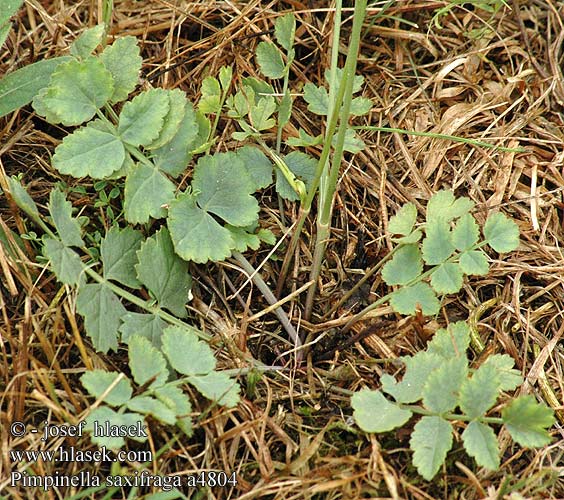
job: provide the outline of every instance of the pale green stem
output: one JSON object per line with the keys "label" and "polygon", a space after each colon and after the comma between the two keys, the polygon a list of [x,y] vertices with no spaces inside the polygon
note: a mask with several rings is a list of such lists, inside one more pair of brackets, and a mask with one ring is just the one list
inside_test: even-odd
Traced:
{"label": "pale green stem", "polygon": [[[327,242],[330,236],[330,229],[333,201],[338,179],[344,148],[345,135],[347,130],[353,91],[354,75],[355,75],[360,42],[361,31],[366,11],[366,0],[357,0],[353,16],[353,25],[347,58],[339,91],[344,87],[343,103],[340,111],[339,128],[334,152],[328,175],[328,181],[322,197],[323,204],[321,205],[317,220],[317,231],[314,257],[309,279],[314,281],[307,294],[304,318],[309,321],[312,312],[313,302],[317,289],[317,283],[319,276]],[[332,134],[325,141],[331,143]],[[335,112],[339,109],[335,107]]]}

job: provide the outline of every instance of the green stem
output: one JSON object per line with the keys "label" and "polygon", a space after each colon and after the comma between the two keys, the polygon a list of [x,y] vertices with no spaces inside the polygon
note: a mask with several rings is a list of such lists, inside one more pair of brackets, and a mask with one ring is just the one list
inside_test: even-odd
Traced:
{"label": "green stem", "polygon": [[[476,419],[462,414],[448,413],[443,413],[441,414],[427,410],[418,405],[402,404],[401,403],[396,405],[402,409],[408,410],[414,413],[425,416],[439,416],[443,418],[448,420],[465,421],[471,421]],[[501,417],[487,417],[483,416],[483,417],[478,418],[479,421],[485,423],[502,425],[504,422]]]}
{"label": "green stem", "polygon": [[[327,182],[323,194],[319,196],[322,203],[317,220],[317,231],[314,255],[310,277],[313,283],[307,294],[304,318],[310,320],[320,272],[328,239],[330,235],[330,229],[333,202],[337,184],[344,148],[345,135],[347,130],[353,91],[354,76],[356,72],[357,59],[359,51],[361,31],[366,12],[367,0],[357,0],[353,16],[353,24],[348,53],[339,90],[339,95],[343,90],[342,105],[340,110],[339,125],[336,144],[328,174]],[[332,134],[326,138],[326,144],[331,144]],[[333,115],[338,111],[338,104],[342,101],[338,99]]]}

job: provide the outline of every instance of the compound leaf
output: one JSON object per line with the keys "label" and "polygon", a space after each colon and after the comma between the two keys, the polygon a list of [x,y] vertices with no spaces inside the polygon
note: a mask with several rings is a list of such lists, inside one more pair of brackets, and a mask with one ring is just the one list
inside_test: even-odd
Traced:
{"label": "compound leaf", "polygon": [[[91,441],[98,446],[104,446],[109,449],[120,449],[125,445],[125,441],[123,437],[115,437],[106,435],[105,431],[94,434],[94,426],[104,429],[108,426],[111,428],[127,428],[131,426],[137,427],[139,422],[143,422],[143,416],[136,413],[118,413],[106,406],[101,406],[89,413],[84,430],[91,433]],[[141,442],[145,442],[147,438],[143,433],[139,433],[140,435],[135,434],[131,436],[131,439]]]}
{"label": "compound leaf", "polygon": [[380,433],[392,430],[403,425],[409,420],[412,415],[412,411],[401,409],[395,404],[387,400],[381,392],[377,390],[363,389],[354,393],[351,399],[351,404],[354,410],[353,416],[357,424],[363,431]]}
{"label": "compound leaf", "polygon": [[306,83],[304,86],[304,91],[303,98],[308,104],[308,110],[313,113],[318,115],[325,116],[328,114],[329,104],[329,96],[327,91],[324,86],[318,87],[312,83]]}
{"label": "compound leaf", "polygon": [[253,190],[255,191],[268,187],[272,182],[272,177],[273,165],[263,152],[257,148],[249,146],[244,146],[236,151],[236,153],[238,158],[240,158],[253,182]]}
{"label": "compound leaf", "polygon": [[188,377],[188,382],[199,390],[199,392],[209,399],[216,402],[220,405],[231,408],[237,405],[240,399],[239,395],[240,387],[238,383],[232,379],[224,372],[219,372],[213,371],[205,375],[195,375]]}
{"label": "compound leaf", "polygon": [[128,222],[133,223],[147,223],[150,217],[157,219],[165,217],[167,212],[164,207],[174,198],[175,185],[161,173],[158,169],[144,163],[138,163],[129,172],[126,178],[124,193],[124,201],[125,217]]}
{"label": "compound leaf", "polygon": [[290,51],[292,47],[294,39],[295,34],[296,24],[295,17],[293,13],[289,13],[282,16],[278,17],[275,22],[275,35],[278,42],[286,51]]}
{"label": "compound leaf", "polygon": [[453,410],[458,404],[460,390],[467,377],[468,371],[468,362],[465,355],[463,355],[443,362],[441,366],[434,370],[428,377],[423,390],[423,402],[426,408],[436,413],[444,413]]}
{"label": "compound leaf", "polygon": [[401,247],[397,250],[390,261],[385,264],[382,270],[382,277],[388,285],[405,285],[421,275],[423,268],[423,264],[420,251],[418,245],[414,244],[409,244]]}
{"label": "compound leaf", "polygon": [[495,403],[499,394],[500,383],[498,374],[494,364],[483,364],[475,371],[470,379],[466,379],[461,387],[459,405],[461,410],[469,417],[473,419],[483,416]]}
{"label": "compound leaf", "polygon": [[[309,190],[312,180],[313,182],[317,161],[304,153],[297,151],[290,153],[283,158],[285,164],[298,180],[302,181]],[[290,185],[282,173],[278,170],[276,177],[276,190],[281,197],[287,200],[292,201],[299,200],[299,196]]]}
{"label": "compound leaf", "polygon": [[495,368],[499,384],[499,390],[508,391],[512,391],[523,383],[523,378],[518,370],[514,369],[514,359],[510,356],[506,354],[495,354],[488,357],[482,366],[492,366]]}
{"label": "compound leaf", "polygon": [[482,250],[468,250],[460,255],[459,264],[463,272],[469,275],[477,275],[482,276],[487,274],[489,270],[489,266],[487,258]]}
{"label": "compound leaf", "polygon": [[76,303],[78,311],[84,318],[86,332],[91,339],[96,350],[105,353],[110,349],[117,351],[118,347],[117,338],[121,317],[127,312],[117,296],[104,284],[96,283],[94,284],[87,284],[80,287]]}
{"label": "compound leaf", "polygon": [[[80,378],[82,384],[91,396],[100,399],[110,386],[115,383],[118,378],[121,374],[117,372],[109,372],[104,370],[96,369],[84,373]],[[122,377],[101,401],[105,402],[109,405],[114,406],[119,406],[124,404],[131,399],[133,392],[130,381],[127,377]]]}
{"label": "compound leaf", "polygon": [[169,112],[170,104],[168,93],[162,89],[156,88],[143,92],[124,105],[119,118],[118,129],[118,133],[123,141],[134,146],[145,146],[149,144],[158,137],[163,127],[164,119]]}
{"label": "compound leaf", "polygon": [[240,157],[231,151],[227,153],[219,153],[212,156],[204,156],[200,158],[194,170],[192,188],[194,193],[198,193],[196,200],[201,209],[215,214],[234,226],[247,226],[256,221],[259,210],[258,202],[251,194],[254,189],[254,185]]}
{"label": "compound leaf", "polygon": [[162,350],[173,368],[180,373],[187,375],[204,375],[214,370],[216,365],[216,360],[211,349],[207,343],[198,339],[197,335],[189,330],[174,326],[164,329],[162,340]]}
{"label": "compound leaf", "polygon": [[495,433],[492,428],[478,421],[474,421],[469,423],[462,435],[464,446],[468,454],[474,458],[479,465],[493,471],[498,469],[500,464],[499,449]]}
{"label": "compound leaf", "polygon": [[128,312],[122,317],[122,323],[118,330],[122,335],[122,342],[129,343],[130,339],[136,336],[142,336],[151,342],[156,348],[160,348],[162,333],[168,324],[158,316],[153,314],[147,314]]}
{"label": "compound leaf", "polygon": [[152,379],[154,379],[150,387],[154,388],[164,385],[168,379],[169,373],[166,364],[166,360],[159,350],[155,348],[147,338],[139,335],[133,335],[128,343],[128,348],[129,364],[133,378],[140,387]]}
{"label": "compound leaf", "polygon": [[444,222],[448,222],[467,213],[473,208],[474,204],[469,198],[465,197],[455,198],[454,194],[448,190],[441,190],[434,194],[430,199],[427,206],[427,211],[426,218],[427,222],[431,222],[441,220]]}
{"label": "compound leaf", "polygon": [[403,287],[393,293],[390,299],[390,306],[398,313],[406,315],[413,315],[420,309],[424,315],[433,315],[438,313],[440,308],[440,304],[435,294],[432,289],[428,284],[420,282],[414,285]]}
{"label": "compound leaf", "polygon": [[429,481],[434,477],[445,460],[447,452],[452,448],[452,426],[448,421],[438,416],[424,416],[415,426],[410,439],[410,447],[414,452],[413,459],[413,463],[422,477]]}
{"label": "compound leaf", "polygon": [[484,235],[487,242],[496,252],[503,253],[509,252],[517,249],[519,242],[519,229],[516,223],[501,213],[494,213],[488,217],[483,228]]}
{"label": "compound leaf", "polygon": [[426,235],[422,243],[422,254],[426,264],[431,265],[440,264],[450,257],[455,249],[455,247],[452,241],[452,236],[448,222],[439,219],[428,222],[425,229]]}
{"label": "compound leaf", "polygon": [[201,90],[201,96],[198,104],[198,108],[203,114],[218,113],[221,109],[221,90],[219,81],[216,78],[209,76],[202,81]]}
{"label": "compound leaf", "polygon": [[447,329],[439,329],[434,335],[432,340],[428,343],[427,352],[435,354],[442,357],[443,359],[448,360],[454,357],[461,356],[465,353],[468,348],[470,341],[470,330],[468,325],[462,321],[449,324]]}
{"label": "compound leaf", "polygon": [[167,222],[176,253],[185,260],[189,260],[199,263],[204,263],[209,260],[216,261],[221,261],[229,256],[234,245],[233,239],[229,230],[220,225],[213,217],[197,206],[196,202],[193,196],[187,193],[181,193],[170,205]]}
{"label": "compound leaf", "polygon": [[182,173],[185,169],[192,156],[192,152],[199,134],[199,126],[196,113],[191,103],[189,101],[185,107],[183,118],[175,135],[168,143],[159,148],[152,150],[152,159],[157,168],[170,175],[176,177]]}
{"label": "compound leaf", "polygon": [[382,375],[380,380],[382,384],[382,390],[387,393],[393,396],[396,401],[400,403],[412,403],[422,399],[423,388],[430,374],[445,362],[439,355],[429,353],[425,351],[420,351],[414,356],[405,357],[401,358],[406,366],[406,371],[401,381],[397,383],[394,378],[387,374]]}
{"label": "compound leaf", "polygon": [[397,234],[406,236],[412,233],[416,221],[417,213],[417,209],[413,203],[410,202],[405,204],[398,210],[397,214],[391,217],[388,224],[388,231],[393,234]]}
{"label": "compound leaf", "polygon": [[502,417],[505,425],[514,441],[525,447],[540,447],[544,446],[550,442],[551,438],[547,428],[551,427],[555,421],[553,410],[546,406],[538,403],[532,395],[525,395],[512,400],[502,411]]}
{"label": "compound leaf", "polygon": [[175,253],[168,229],[163,226],[156,234],[142,243],[137,255],[138,262],[135,266],[138,278],[156,298],[160,306],[169,310],[178,317],[187,317],[186,304],[190,298],[191,277],[188,271],[188,264]]}
{"label": "compound leaf", "polygon": [[184,92],[178,89],[166,90],[169,101],[169,110],[167,115],[165,116],[163,126],[157,138],[145,147],[148,149],[157,149],[163,146],[172,140],[176,135],[184,117],[186,106],[188,102]]}
{"label": "compound leaf", "polygon": [[99,108],[106,104],[112,95],[114,88],[113,79],[111,74],[100,60],[94,57],[90,57],[83,61],[73,60],[60,64],[52,74],[49,86],[34,98],[33,107],[40,115],[45,116],[53,123],[61,123],[66,126],[79,125],[91,119]]}
{"label": "compound leaf", "polygon": [[134,267],[137,262],[137,252],[143,240],[143,236],[141,232],[128,226],[121,230],[118,226],[113,226],[106,234],[102,241],[100,246],[101,258],[103,265],[103,274],[105,278],[115,280],[131,288],[139,288],[141,284],[137,278]]}
{"label": "compound leaf", "polygon": [[171,425],[176,422],[176,416],[172,410],[162,402],[157,399],[147,396],[140,395],[135,397],[127,402],[127,408],[142,414],[150,415],[164,423]]}
{"label": "compound leaf", "polygon": [[65,194],[58,189],[52,189],[50,193],[49,208],[49,212],[61,239],[66,246],[76,246],[80,247],[84,245],[81,235],[81,228],[77,219],[72,217],[72,204],[66,200]]}
{"label": "compound leaf", "polygon": [[44,236],[43,239],[43,254],[49,259],[53,271],[60,282],[69,285],[77,285],[80,281],[83,270],[83,264],[78,254],[73,250],[65,245],[59,240]]}
{"label": "compound leaf", "polygon": [[274,44],[266,42],[260,42],[257,47],[256,52],[257,61],[261,71],[266,77],[274,79],[283,78],[285,71],[285,66],[280,51]]}
{"label": "compound leaf", "polygon": [[471,214],[467,213],[461,216],[452,232],[452,242],[459,251],[465,251],[470,249],[478,243],[479,235],[479,228],[474,218]]}
{"label": "compound leaf", "polygon": [[463,272],[459,264],[446,262],[437,267],[431,276],[431,285],[438,294],[443,294],[456,293],[461,289],[463,282]]}
{"label": "compound leaf", "polygon": [[105,27],[103,23],[85,30],[70,46],[70,52],[73,56],[84,59],[91,55],[92,53],[101,42],[104,35]]}
{"label": "compound leaf", "polygon": [[276,125],[276,121],[271,117],[276,109],[276,104],[273,97],[269,96],[259,98],[256,105],[250,107],[249,116],[252,126],[259,131],[268,130]]}
{"label": "compound leaf", "polygon": [[107,46],[100,55],[100,59],[111,74],[114,82],[114,89],[110,101],[114,103],[125,100],[137,85],[142,64],[142,59],[136,37],[131,36],[126,36],[117,39],[111,46]]}
{"label": "compound leaf", "polygon": [[111,133],[98,130],[93,126],[88,125],[66,136],[56,149],[51,163],[60,173],[78,178],[88,176],[97,179],[103,179],[120,169],[125,159],[125,151],[124,146],[120,139]]}

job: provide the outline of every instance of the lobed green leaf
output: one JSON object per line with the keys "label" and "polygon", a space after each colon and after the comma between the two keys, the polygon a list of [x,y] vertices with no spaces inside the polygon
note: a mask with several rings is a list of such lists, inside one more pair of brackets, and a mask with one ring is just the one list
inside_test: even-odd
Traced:
{"label": "lobed green leaf", "polygon": [[293,13],[288,13],[284,15],[277,18],[275,22],[275,35],[279,45],[283,47],[286,51],[290,51],[293,45],[295,33],[296,25],[295,17]]}
{"label": "lobed green leaf", "polygon": [[115,103],[125,100],[137,85],[142,64],[142,59],[136,38],[132,36],[125,36],[117,39],[111,46],[107,46],[100,55],[100,59],[113,78],[114,84],[113,92],[110,98],[110,102]]}
{"label": "lobed green leaf", "polygon": [[199,111],[205,114],[219,113],[221,109],[221,90],[219,81],[215,77],[208,76],[202,81],[201,90],[201,96],[198,105]]}
{"label": "lobed green leaf", "polygon": [[461,388],[459,405],[461,410],[469,417],[473,419],[484,416],[489,409],[494,405],[498,397],[500,389],[500,382],[497,370],[493,364],[487,364],[483,363],[474,373],[470,379],[465,380]]}
{"label": "lobed green leaf", "polygon": [[159,387],[154,390],[154,395],[175,413],[176,416],[183,416],[187,415],[193,410],[189,398],[182,391],[179,387],[171,384],[168,384],[163,386]]}
{"label": "lobed green leaf", "polygon": [[74,250],[64,245],[60,240],[44,236],[43,239],[43,253],[49,260],[53,271],[58,280],[62,283],[70,285],[78,285],[81,279],[84,266],[78,254]]}
{"label": "lobed green leaf", "polygon": [[447,329],[439,329],[434,335],[432,340],[428,343],[427,352],[435,354],[446,360],[465,354],[470,344],[470,327],[462,321],[449,324]]}
{"label": "lobed green leaf", "polygon": [[474,204],[469,198],[465,197],[455,198],[454,194],[448,190],[440,190],[431,197],[428,203],[426,217],[427,222],[430,223],[440,220],[444,222],[449,222],[466,214],[473,208]]}
{"label": "lobed green leaf", "polygon": [[541,447],[546,445],[552,440],[547,429],[555,423],[554,413],[552,409],[544,405],[539,404],[532,395],[524,395],[512,400],[502,411],[502,417],[506,427],[514,441],[525,447]]}
{"label": "lobed green leaf", "polygon": [[183,120],[186,107],[188,102],[184,92],[178,89],[166,91],[169,101],[169,110],[166,116],[165,115],[163,126],[157,138],[149,144],[145,146],[148,149],[157,149],[163,146],[172,140],[176,135]]}
{"label": "lobed green leaf", "polygon": [[138,263],[137,253],[143,240],[143,236],[141,232],[128,226],[121,230],[118,226],[113,226],[106,234],[102,241],[100,246],[101,258],[103,265],[103,275],[105,279],[111,280],[115,280],[131,288],[140,288],[141,283],[137,278],[134,267]]}
{"label": "lobed green leaf", "polygon": [[176,421],[176,416],[172,410],[162,402],[160,400],[147,396],[141,395],[135,397],[126,403],[127,408],[145,415],[149,415],[166,424],[173,425]]}
{"label": "lobed green leaf", "polygon": [[169,374],[167,367],[165,358],[158,349],[156,349],[148,339],[139,335],[133,335],[128,343],[128,349],[129,365],[133,378],[140,387],[153,379],[150,388],[163,386],[167,381]]}
{"label": "lobed green leaf", "polygon": [[261,71],[267,78],[276,79],[284,77],[285,71],[285,65],[279,50],[274,44],[266,42],[260,42],[257,47],[256,52],[256,57]]}
{"label": "lobed green leaf", "polygon": [[303,98],[308,104],[307,108],[312,113],[323,116],[327,116],[329,107],[329,96],[327,91],[324,86],[319,87],[312,83],[306,83],[304,86],[304,91]]}
{"label": "lobed green leaf", "polygon": [[[80,378],[82,384],[89,394],[99,400],[108,389],[117,379],[121,374],[117,372],[109,372],[104,370],[96,369],[97,370],[86,371]],[[133,393],[133,390],[130,381],[126,377],[122,377],[106,396],[100,400],[112,406],[120,406],[129,401]]]}
{"label": "lobed green leaf", "polygon": [[463,272],[459,264],[446,262],[436,267],[431,276],[431,285],[438,294],[443,294],[456,293],[462,288],[463,280]]}
{"label": "lobed green leaf", "polygon": [[440,219],[435,219],[427,223],[425,229],[426,236],[422,243],[422,252],[423,258],[426,264],[431,265],[441,264],[451,256],[455,249],[455,247],[452,241],[452,236],[448,222]]}
{"label": "lobed green leaf", "polygon": [[272,177],[273,165],[263,152],[256,147],[248,146],[244,146],[236,151],[237,156],[243,163],[253,183],[253,192],[265,188],[272,183]]}
{"label": "lobed green leaf", "polygon": [[518,370],[514,369],[514,359],[510,356],[506,354],[495,354],[488,357],[482,366],[493,366],[496,372],[496,376],[499,381],[499,390],[508,391],[512,391],[523,383],[523,378]]}
{"label": "lobed green leaf", "polygon": [[388,224],[388,231],[393,234],[406,235],[411,234],[416,223],[417,209],[413,203],[410,202],[405,204],[398,210],[397,214],[391,217]]}
{"label": "lobed green leaf", "polygon": [[[304,183],[307,189],[309,189],[314,178],[317,161],[301,151],[293,151],[283,158],[284,162],[288,168],[296,178]],[[289,201],[298,201],[300,196],[296,193],[282,173],[278,170],[276,174],[276,191],[283,198]]]}
{"label": "lobed green leaf", "polygon": [[442,365],[429,374],[423,390],[423,402],[426,408],[435,413],[441,414],[453,410],[458,404],[460,391],[463,384],[467,377],[468,371],[468,361],[465,354],[458,357],[452,358],[442,363]]}
{"label": "lobed green leaf", "polygon": [[209,373],[215,369],[216,365],[216,360],[211,349],[207,343],[198,339],[197,335],[190,330],[181,328],[176,326],[172,326],[164,329],[162,340],[162,350],[173,368],[180,373],[186,375],[204,375]]}
{"label": "lobed green leaf", "polygon": [[434,315],[438,313],[440,309],[440,304],[435,294],[430,286],[425,283],[420,282],[410,286],[405,286],[394,292],[390,299],[390,304],[393,310],[401,314],[410,315],[414,315],[419,309],[425,315]]}
{"label": "lobed green leaf", "polygon": [[72,204],[67,200],[65,196],[60,190],[55,188],[51,190],[48,208],[53,222],[62,241],[67,246],[75,246],[82,247],[84,243],[81,236],[81,227],[77,219],[72,217]]}
{"label": "lobed green leaf", "polygon": [[[119,449],[124,446],[125,442],[123,437],[106,436],[104,433],[94,434],[94,423],[103,428],[107,425],[117,428],[126,428],[130,426],[137,426],[138,422],[143,421],[143,416],[136,413],[118,413],[106,406],[101,406],[89,413],[84,430],[88,432],[92,433],[91,439],[92,443],[98,446],[104,446],[109,449]],[[130,438],[136,441],[143,442],[148,439],[144,436],[139,436],[135,435]]]}
{"label": "lobed green leaf", "polygon": [[147,314],[128,312],[122,318],[122,323],[119,328],[119,331],[122,335],[122,341],[128,343],[135,336],[141,336],[150,341],[153,346],[160,349],[162,333],[168,324],[158,316],[153,314]]}
{"label": "lobed green leaf", "polygon": [[403,425],[411,418],[412,412],[408,410],[402,409],[395,404],[387,400],[381,392],[365,389],[363,389],[354,393],[351,399],[351,404],[354,410],[353,416],[358,426],[366,432],[376,433],[387,432]]}
{"label": "lobed green leaf", "polygon": [[474,218],[471,214],[467,213],[461,216],[452,232],[452,242],[457,249],[462,252],[467,250],[471,250],[477,243],[479,238],[479,228]]}
{"label": "lobed green leaf", "polygon": [[482,276],[487,274],[489,271],[489,264],[486,256],[482,250],[468,250],[460,255],[459,260],[459,265],[463,272],[469,275],[478,275]]}
{"label": "lobed green leaf", "polygon": [[188,378],[188,382],[196,388],[204,396],[220,405],[230,408],[235,407],[240,400],[239,391],[240,393],[240,387],[238,383],[232,379],[224,372],[219,372],[213,371],[205,375],[193,375]]}
{"label": "lobed green leaf", "polygon": [[423,264],[420,251],[418,245],[414,244],[409,244],[401,247],[397,250],[390,261],[385,264],[382,270],[382,277],[388,285],[405,285],[420,276],[423,270]]}
{"label": "lobed green leaf", "polygon": [[86,59],[93,53],[97,46],[101,44],[105,31],[105,24],[99,24],[95,26],[87,29],[70,45],[70,54],[78,58]]}
{"label": "lobed green leaf", "polygon": [[483,228],[484,235],[487,242],[496,252],[504,253],[516,250],[519,244],[519,229],[516,223],[501,213],[494,213],[488,217]]}
{"label": "lobed green leaf", "polygon": [[492,428],[478,421],[471,421],[462,434],[464,446],[468,454],[474,458],[479,465],[493,471],[498,469],[500,464],[499,449],[495,433]]}
{"label": "lobed green leaf", "polygon": [[424,416],[415,426],[410,441],[410,448],[414,451],[413,459],[413,463],[422,477],[429,481],[434,477],[445,460],[447,452],[452,448],[452,426],[448,421],[438,416]]}

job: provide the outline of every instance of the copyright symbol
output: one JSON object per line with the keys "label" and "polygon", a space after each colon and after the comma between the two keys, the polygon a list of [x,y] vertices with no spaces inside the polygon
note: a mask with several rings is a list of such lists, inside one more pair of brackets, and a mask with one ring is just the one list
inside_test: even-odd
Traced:
{"label": "copyright symbol", "polygon": [[20,437],[24,435],[26,430],[26,426],[23,422],[19,421],[18,421],[11,423],[10,430],[10,434],[14,437]]}

